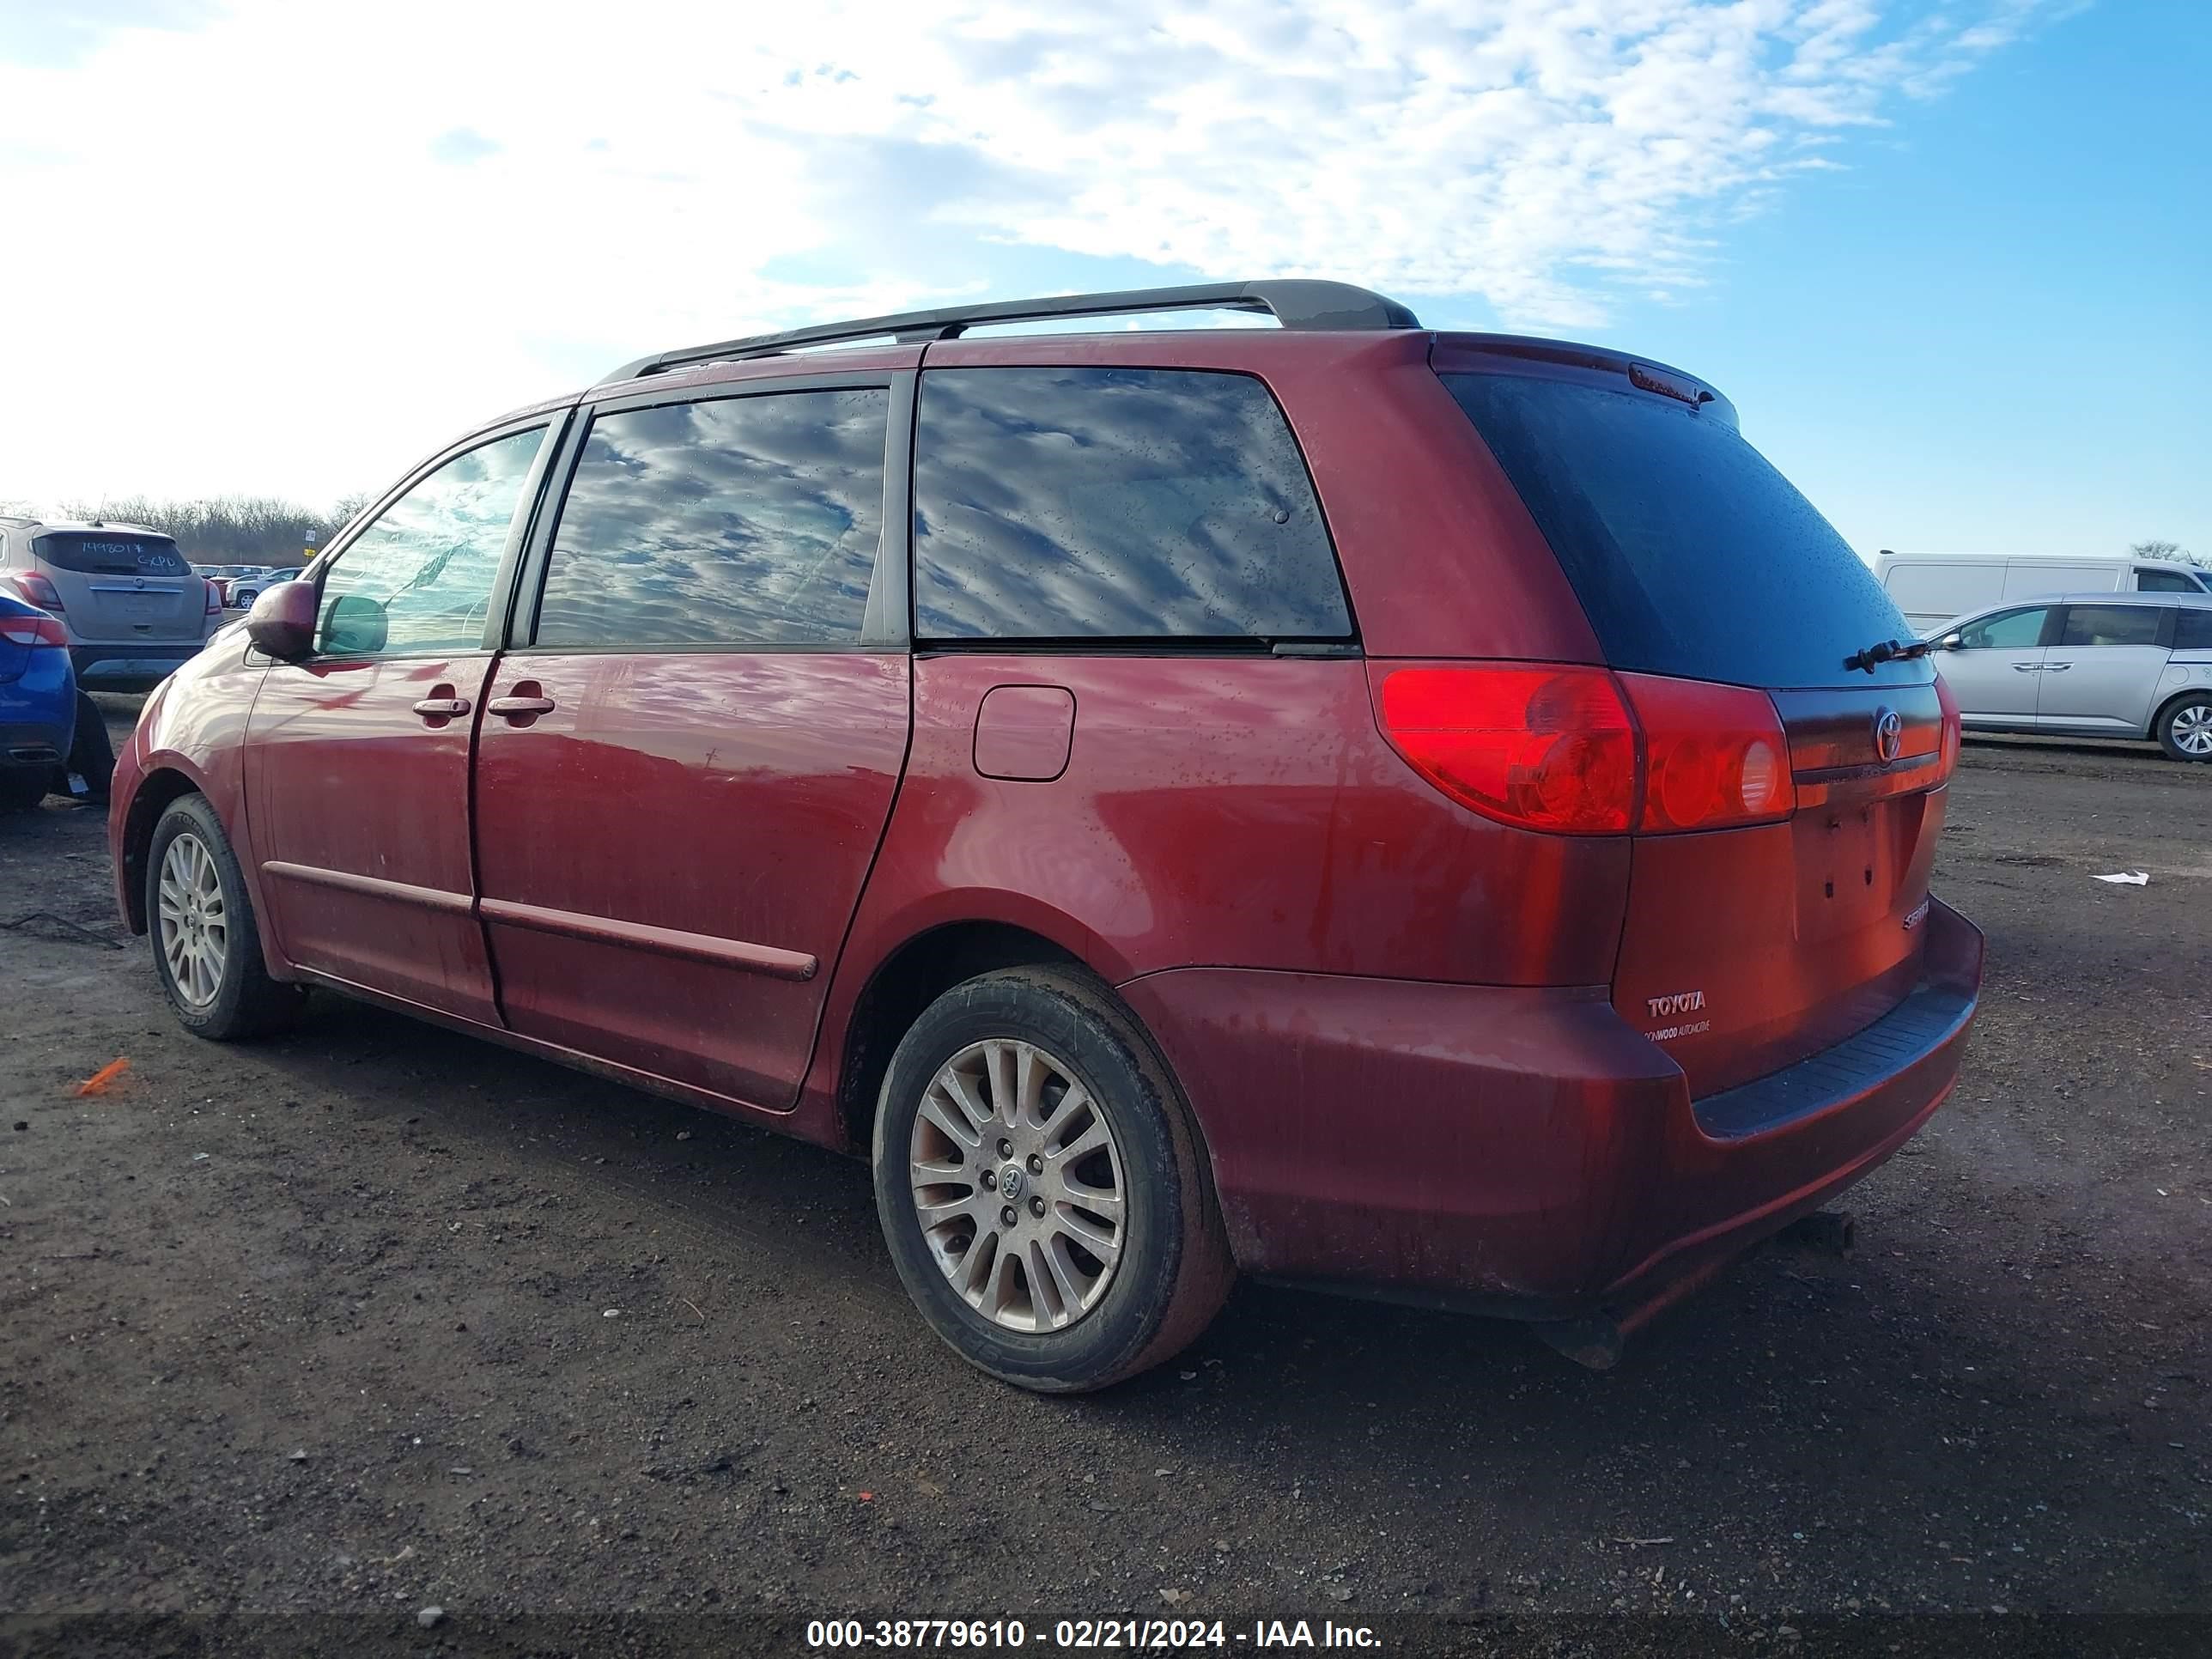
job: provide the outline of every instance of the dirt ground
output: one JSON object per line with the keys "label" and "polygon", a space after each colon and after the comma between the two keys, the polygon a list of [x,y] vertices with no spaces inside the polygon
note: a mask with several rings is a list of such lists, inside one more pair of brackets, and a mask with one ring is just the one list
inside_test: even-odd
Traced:
{"label": "dirt ground", "polygon": [[[1255,1646],[1261,1618],[1367,1628],[1392,1651],[2126,1652],[2212,1651],[2212,775],[2136,750],[1977,742],[1956,781],[1938,889],[1989,934],[1987,995],[1958,1094],[1921,1137],[1852,1194],[1860,1246],[1848,1260],[1777,1246],[1753,1256],[1640,1337],[1614,1373],[1584,1373],[1509,1326],[1247,1285],[1182,1361],[1102,1397],[1033,1399],[967,1371],[912,1314],[879,1242],[860,1164],[368,1009],[324,1000],[298,1035],[252,1048],[198,1043],[170,1022],[144,947],[115,921],[100,815],[61,803],[0,820],[0,1652],[805,1652],[811,1619],[1016,1619],[1047,1650],[1060,1619],[1222,1620],[1226,1649]],[[106,1094],[77,1098],[77,1082],[120,1056],[131,1068]],[[2142,869],[2143,889],[2091,878]]]}

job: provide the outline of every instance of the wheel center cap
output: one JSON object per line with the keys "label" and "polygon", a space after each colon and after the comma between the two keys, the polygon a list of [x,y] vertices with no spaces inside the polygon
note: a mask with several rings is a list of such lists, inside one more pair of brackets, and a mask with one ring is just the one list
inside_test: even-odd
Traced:
{"label": "wheel center cap", "polygon": [[1026,1176],[1020,1164],[1008,1162],[1001,1170],[999,1179],[1000,1194],[1004,1199],[1010,1202],[1019,1200],[1026,1184]]}

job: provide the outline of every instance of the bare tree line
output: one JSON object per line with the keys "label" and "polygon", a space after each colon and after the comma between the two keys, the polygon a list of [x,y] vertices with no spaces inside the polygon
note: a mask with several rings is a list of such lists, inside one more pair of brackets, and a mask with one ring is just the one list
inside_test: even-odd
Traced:
{"label": "bare tree line", "polygon": [[6,509],[64,520],[140,526],[173,536],[189,561],[197,564],[296,564],[307,547],[325,545],[332,534],[371,502],[366,494],[344,496],[325,512],[275,497],[237,495],[190,501],[166,501],[144,496],[106,497],[97,501],[64,501],[52,514],[38,514],[26,503],[9,503]]}
{"label": "bare tree line", "polygon": [[2177,561],[2203,566],[2212,566],[2212,558],[2194,553],[2170,540],[2154,539],[2130,544],[2131,556],[2141,558]]}

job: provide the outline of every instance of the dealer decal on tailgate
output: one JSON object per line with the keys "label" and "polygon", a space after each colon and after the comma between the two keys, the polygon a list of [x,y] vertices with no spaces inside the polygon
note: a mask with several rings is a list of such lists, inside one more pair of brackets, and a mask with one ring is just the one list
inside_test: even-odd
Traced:
{"label": "dealer decal on tailgate", "polygon": [[[1646,999],[1650,1017],[1656,1018],[1693,1012],[1703,1010],[1705,1005],[1705,994],[1701,989]],[[1660,1042],[1704,1033],[1711,1029],[1711,1021],[1698,1021],[1692,1024],[1670,1026],[1644,1033],[1649,1040]]]}

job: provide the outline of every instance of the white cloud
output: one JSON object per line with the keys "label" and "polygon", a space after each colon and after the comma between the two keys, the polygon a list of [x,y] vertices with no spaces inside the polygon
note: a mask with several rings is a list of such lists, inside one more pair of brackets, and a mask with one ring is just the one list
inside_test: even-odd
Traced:
{"label": "white cloud", "polygon": [[1943,83],[2070,0],[1970,0],[1902,20],[1875,0],[1140,0],[1111,6],[824,3],[803,5],[330,3],[240,0],[210,18],[174,0],[103,0],[99,35],[0,56],[0,177],[10,227],[52,236],[0,269],[8,398],[0,401],[0,495],[264,488],[315,495],[376,483],[453,428],[650,349],[816,316],[871,311],[1006,283],[1066,287],[1069,253],[1229,275],[1331,274],[1419,297],[1486,301],[1510,326],[1594,328],[1619,297],[1695,286],[1729,218],[1801,170],[1838,165],[1837,140]]}

